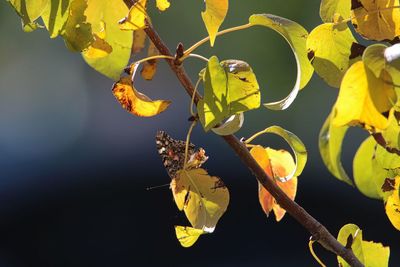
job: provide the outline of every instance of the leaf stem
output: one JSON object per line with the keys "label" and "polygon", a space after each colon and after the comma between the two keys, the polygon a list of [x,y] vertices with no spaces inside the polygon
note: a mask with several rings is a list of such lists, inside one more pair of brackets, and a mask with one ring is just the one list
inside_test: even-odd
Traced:
{"label": "leaf stem", "polygon": [[144,62],[156,59],[173,59],[171,60],[176,59],[172,56],[166,55],[156,55],[152,56],[145,58],[139,60],[133,63],[134,64],[140,64]]}
{"label": "leaf stem", "polygon": [[[206,58],[198,54],[194,54],[192,53],[188,55],[187,54],[186,58],[191,57],[198,58],[208,63],[209,60]],[[182,60],[181,58],[180,60]]]}
{"label": "leaf stem", "polygon": [[[186,58],[196,49],[200,46],[208,41],[209,41],[210,37],[208,36],[203,39],[199,41],[186,50],[183,55],[180,59],[180,61],[182,61]],[[232,32],[241,30],[246,29],[254,25],[251,24],[249,23],[247,24],[246,24],[230,28],[224,30],[217,33],[216,35],[219,36]]]}
{"label": "leaf stem", "polygon": [[192,131],[195,126],[197,122],[196,120],[194,121],[193,121],[188,131],[186,138],[185,150],[184,165],[183,169],[185,170],[187,166],[188,155],[188,151],[190,142],[190,138],[192,133]]}

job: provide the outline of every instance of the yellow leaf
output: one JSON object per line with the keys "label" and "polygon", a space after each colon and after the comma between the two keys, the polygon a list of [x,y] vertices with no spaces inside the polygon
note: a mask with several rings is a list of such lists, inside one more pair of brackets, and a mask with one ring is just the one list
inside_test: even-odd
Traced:
{"label": "yellow leaf", "polygon": [[[276,177],[274,176],[284,177],[290,174],[296,167],[293,159],[290,153],[284,150],[276,150],[269,148],[264,148],[261,146],[254,146],[250,152],[251,154],[257,162],[264,170],[269,177]],[[259,183],[259,201],[264,211],[268,216],[272,209],[274,211],[275,217],[278,222],[282,219],[286,212],[283,208],[281,208],[271,194]],[[297,177],[293,177],[292,179],[286,182],[281,182],[273,179],[282,190],[287,194],[290,199],[294,200],[297,192]]]}
{"label": "yellow leaf", "polygon": [[351,66],[345,75],[341,84],[339,95],[336,103],[334,109],[333,125],[336,127],[347,125],[352,126],[357,125],[361,125],[370,130],[374,129],[379,131],[385,129],[388,125],[388,120],[381,113],[388,111],[392,106],[395,101],[396,96],[389,74],[385,72],[378,78],[366,67],[362,61],[358,61]]}
{"label": "yellow leaf", "polygon": [[316,27],[310,34],[307,39],[307,47],[309,58],[317,73],[329,85],[333,87],[339,87],[342,79],[350,64],[350,59],[352,44],[357,43],[346,23],[342,23],[337,25],[333,23],[326,23]]}
{"label": "yellow leaf", "polygon": [[[340,243],[344,246],[348,245],[349,239],[350,235],[352,242],[349,244],[354,254],[364,266],[369,267],[387,267],[389,262],[390,248],[384,246],[380,243],[377,243],[363,240],[362,231],[357,225],[351,224],[345,224],[340,230],[337,239]],[[350,265],[339,256],[337,257],[340,267],[350,267]]]}
{"label": "yellow leaf", "polygon": [[156,2],[157,8],[161,11],[165,11],[168,7],[169,9],[170,4],[168,0],[156,0]]}
{"label": "yellow leaf", "polygon": [[400,185],[400,176],[395,177],[394,187],[392,193],[388,198],[385,205],[385,210],[388,217],[394,227],[398,230],[400,230],[400,193],[399,189]]}
{"label": "yellow leaf", "polygon": [[132,54],[135,54],[140,53],[145,46],[145,41],[147,36],[143,29],[139,30],[134,31],[133,43],[132,48]]}
{"label": "yellow leaf", "polygon": [[[92,31],[112,48],[112,52],[106,55],[107,56],[89,54],[85,53],[82,54],[85,60],[88,64],[99,72],[116,81],[120,78],[121,73],[128,63],[131,53],[132,42],[133,36],[131,32],[121,31],[119,28],[118,20],[121,18],[121,14],[126,14],[129,10],[122,1],[96,0],[87,0],[88,7],[85,12],[85,16],[87,17],[87,22],[91,24]],[[94,48],[100,49],[104,53],[108,53],[110,51],[102,41],[98,40]],[[106,34],[105,38],[102,38],[102,34]]]}
{"label": "yellow leaf", "polygon": [[323,22],[334,22],[334,18],[338,16],[342,19],[348,19],[350,16],[351,5],[351,1],[347,0],[323,0],[321,1],[320,10],[320,16]]}
{"label": "yellow leaf", "polygon": [[145,28],[146,25],[145,20],[147,17],[146,8],[147,4],[147,0],[140,0],[137,2],[131,7],[127,16],[119,22],[120,24],[120,29],[123,30],[137,30]]}
{"label": "yellow leaf", "polygon": [[[113,94],[122,106],[125,109],[132,114],[143,117],[149,117],[154,116],[159,114],[167,109],[171,102],[166,100],[162,100],[152,101],[149,97],[137,91],[133,86],[132,81],[130,77],[122,77],[119,81],[114,84],[112,90]],[[134,77],[137,67],[137,65],[134,69],[132,77]]]}
{"label": "yellow leaf", "polygon": [[[146,80],[152,80],[157,70],[157,59],[152,59],[154,60],[149,60],[143,63],[143,66],[141,72],[142,77]],[[150,44],[149,44],[147,56],[150,57],[152,56],[159,55],[159,52],[152,41],[150,41]]]}
{"label": "yellow leaf", "polygon": [[104,40],[105,39],[100,37],[96,34],[94,34],[94,42],[85,50],[82,53],[83,56],[88,59],[93,59],[105,57],[110,54],[113,50],[111,46]]}
{"label": "yellow leaf", "polygon": [[380,41],[385,40],[391,40],[400,35],[400,17],[399,0],[354,0],[352,6],[352,22],[357,32],[367,39]]}
{"label": "yellow leaf", "polygon": [[203,230],[190,227],[179,226],[175,226],[175,228],[176,236],[181,245],[186,248],[191,246],[198,240],[199,236],[206,233]]}
{"label": "yellow leaf", "polygon": [[219,28],[223,22],[228,11],[228,8],[229,4],[228,0],[205,0],[206,6],[206,10],[203,12],[201,14],[207,30],[210,37],[210,42],[211,46],[213,46],[216,38],[216,34],[217,34]]}
{"label": "yellow leaf", "polygon": [[179,209],[184,211],[186,216],[191,224],[194,228],[203,230],[209,233],[213,232],[219,219],[225,212],[229,203],[229,192],[220,178],[214,176],[210,176],[204,169],[196,168],[197,169],[185,170],[180,170],[171,182],[171,188],[176,204]]}
{"label": "yellow leaf", "polygon": [[72,0],[53,0],[48,3],[41,16],[44,23],[50,35],[50,38],[54,38],[58,36],[62,31],[67,20],[69,15],[69,11]]}

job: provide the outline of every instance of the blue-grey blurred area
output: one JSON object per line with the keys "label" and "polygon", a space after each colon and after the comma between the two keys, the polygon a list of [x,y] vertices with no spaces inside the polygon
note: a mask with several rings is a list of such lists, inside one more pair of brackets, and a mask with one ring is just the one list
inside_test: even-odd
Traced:
{"label": "blue-grey blurred area", "polygon": [[[318,266],[308,251],[309,233],[288,215],[279,223],[263,214],[257,199],[257,184],[255,179],[222,139],[197,127],[192,135],[192,142],[205,148],[210,158],[205,166],[211,175],[220,175],[230,190],[231,200],[229,208],[213,234],[204,236],[190,249],[181,248],[175,237],[173,226],[177,224],[188,224],[173,202],[171,193],[167,186],[151,190],[145,188],[170,183],[156,150],[154,137],[157,130],[166,130],[173,138],[184,139],[189,127],[189,98],[165,63],[160,61],[157,77],[150,83],[137,78],[136,86],[150,97],[161,99],[170,99],[174,102],[167,111],[154,118],[137,118],[127,113],[117,102],[111,92],[112,81],[97,73],[85,64],[80,55],[69,52],[61,39],[50,40],[46,31],[40,30],[29,34],[23,32],[18,18],[6,1],[0,1],[0,267],[52,266]],[[391,246],[391,266],[400,266],[400,235],[391,225],[385,214],[383,203],[366,198],[357,190],[333,178],[323,165],[318,152],[318,132],[337,95],[337,89],[329,88],[315,75],[310,84],[302,91],[293,105],[283,113],[262,109],[246,113],[245,127],[237,135],[246,137],[268,126],[279,125],[297,134],[305,143],[309,152],[309,161],[303,174],[299,179],[297,202],[324,224],[336,235],[341,226],[348,223],[354,223],[362,227],[365,240],[375,240]],[[263,102],[282,99],[294,84],[296,73],[295,62],[290,48],[280,36],[269,29],[258,27],[218,38],[212,50],[208,44],[195,51],[207,57],[216,54],[221,60],[234,58],[244,60],[251,64],[261,86]],[[151,8],[152,22],[172,51],[180,41],[187,47],[207,35],[200,14],[204,1],[172,0],[171,8],[164,14]],[[231,2],[224,28],[246,23],[249,16],[255,13],[272,13],[297,21],[310,31],[320,23],[318,12],[319,1],[248,0]],[[351,173],[352,157],[365,135],[360,130],[352,130],[346,139],[343,160],[346,169]],[[194,81],[205,62],[190,57],[184,64]],[[289,148],[276,136],[266,136],[258,139],[259,143],[276,148]],[[315,251],[328,266],[337,266],[335,256],[315,244]]]}

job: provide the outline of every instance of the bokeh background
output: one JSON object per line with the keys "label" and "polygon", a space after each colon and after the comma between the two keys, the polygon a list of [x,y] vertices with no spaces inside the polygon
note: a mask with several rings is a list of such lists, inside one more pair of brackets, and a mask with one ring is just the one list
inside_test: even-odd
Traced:
{"label": "bokeh background", "polygon": [[[167,184],[169,180],[155,147],[154,137],[157,130],[164,130],[177,139],[184,139],[188,126],[189,99],[165,63],[161,61],[156,78],[151,82],[137,81],[137,86],[151,97],[171,99],[173,104],[168,111],[154,118],[145,119],[134,117],[123,110],[112,95],[110,88],[113,82],[97,73],[85,64],[79,54],[69,53],[60,39],[50,40],[46,31],[40,30],[29,34],[22,32],[19,20],[6,1],[0,1],[0,266],[11,267],[40,266],[318,266],[308,251],[309,234],[288,215],[279,224],[272,215],[268,220],[258,205],[256,180],[222,140],[215,135],[207,134],[199,127],[194,131],[192,142],[205,148],[210,158],[206,166],[210,174],[220,176],[230,189],[231,199],[228,211],[220,221],[214,234],[204,236],[190,249],[181,248],[175,237],[173,225],[183,222],[183,215],[176,209],[168,186],[148,191],[146,187]],[[247,136],[268,126],[279,125],[297,134],[305,143],[309,152],[309,161],[299,181],[297,201],[336,235],[341,226],[347,223],[354,223],[362,227],[365,240],[375,240],[391,246],[391,266],[400,266],[400,234],[390,225],[381,202],[365,198],[358,190],[336,180],[328,173],[321,160],[318,150],[318,136],[319,130],[337,96],[337,90],[327,86],[315,75],[311,82],[287,111],[275,112],[262,109],[247,113],[244,129],[239,132],[238,136]],[[296,74],[295,63],[290,49],[283,39],[273,31],[261,27],[227,35],[217,39],[216,46],[212,49],[205,45],[196,52],[208,57],[216,53],[221,60],[233,58],[244,60],[250,63],[258,77],[264,101],[280,100],[293,86]],[[187,47],[207,34],[199,13],[203,8],[203,1],[172,0],[172,6],[166,13],[150,10],[154,25],[173,51],[179,41]],[[246,23],[249,16],[255,13],[271,13],[297,21],[310,31],[321,22],[318,13],[319,1],[248,0],[231,2],[224,28]],[[347,170],[351,172],[352,159],[358,146],[366,135],[355,128],[346,137],[343,161]],[[289,148],[278,137],[267,136],[259,139],[262,144],[277,148]],[[328,266],[337,266],[335,256],[315,245],[316,252]],[[194,80],[204,63],[196,59],[189,59],[185,64]]]}

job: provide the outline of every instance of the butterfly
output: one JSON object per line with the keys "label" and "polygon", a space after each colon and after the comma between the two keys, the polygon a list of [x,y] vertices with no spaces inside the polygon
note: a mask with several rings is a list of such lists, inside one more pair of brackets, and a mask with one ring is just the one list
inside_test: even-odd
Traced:
{"label": "butterfly", "polygon": [[[186,142],[181,140],[176,140],[170,137],[166,132],[162,131],[158,131],[156,135],[156,143],[158,154],[161,156],[163,164],[167,171],[167,172],[171,179],[175,178],[178,171],[183,169],[184,166]],[[208,158],[205,154],[205,150],[203,148],[195,149],[195,145],[189,142],[188,149],[188,163],[186,164],[186,168],[189,169],[199,168]]]}

